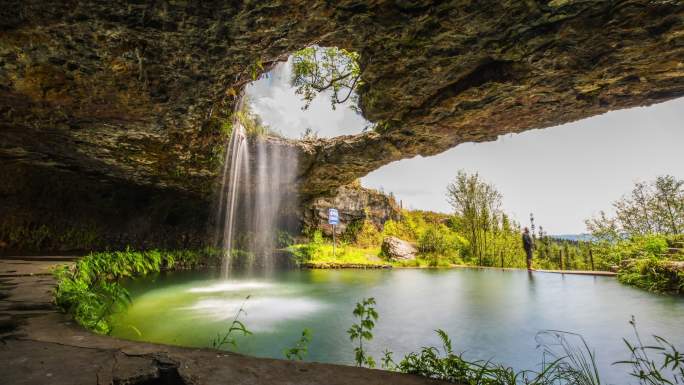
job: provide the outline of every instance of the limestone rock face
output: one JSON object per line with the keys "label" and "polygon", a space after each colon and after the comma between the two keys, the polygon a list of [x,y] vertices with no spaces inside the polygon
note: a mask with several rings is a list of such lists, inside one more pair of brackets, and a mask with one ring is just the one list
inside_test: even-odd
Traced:
{"label": "limestone rock face", "polygon": [[[36,169],[26,175],[69,172],[76,191],[98,190],[104,185],[139,186],[139,192],[151,187],[162,194],[192,196],[198,211],[208,206],[220,168],[226,137],[224,127],[244,86],[295,50],[313,44],[339,47],[359,52],[363,86],[359,89],[360,107],[365,117],[376,124],[374,132],[300,143],[299,186],[303,203],[335,194],[338,188],[392,161],[419,155],[435,155],[463,142],[494,140],[500,134],[553,126],[613,110],[661,102],[684,95],[684,2],[669,0],[591,1],[487,0],[483,1],[307,0],[275,1],[82,1],[4,0],[0,5],[0,163]],[[66,208],[82,200],[78,195],[62,194],[58,204]],[[139,213],[153,214],[154,206],[140,207]],[[129,204],[123,200],[110,202],[112,206]],[[33,194],[10,187],[17,194]],[[31,221],[35,229],[45,224]],[[30,188],[31,183],[14,186]]]}
{"label": "limestone rock face", "polygon": [[389,219],[397,220],[400,216],[399,208],[394,199],[380,192],[352,185],[338,188],[336,196],[318,198],[303,207],[303,224],[308,227],[321,230],[325,235],[332,235],[332,228],[328,223],[328,208],[338,208],[340,222],[336,229],[337,234],[343,234],[348,225],[356,221],[369,220],[379,228]]}
{"label": "limestone rock face", "polygon": [[410,243],[393,236],[384,238],[381,247],[384,257],[391,261],[406,260],[412,260],[416,258],[417,249]]}

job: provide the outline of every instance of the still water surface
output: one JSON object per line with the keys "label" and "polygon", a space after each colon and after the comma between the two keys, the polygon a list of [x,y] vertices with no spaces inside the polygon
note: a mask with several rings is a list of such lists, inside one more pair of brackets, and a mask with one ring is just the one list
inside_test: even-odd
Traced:
{"label": "still water surface", "polygon": [[624,384],[629,382],[625,368],[612,366],[612,362],[628,358],[622,337],[632,337],[633,333],[628,321],[634,314],[642,336],[656,334],[666,337],[677,346],[684,347],[684,297],[656,295],[619,284],[614,278],[476,269],[436,270],[395,269],[391,270],[287,270],[264,274],[234,274],[230,280],[220,280],[216,272],[177,272],[142,278],[128,284],[134,301],[127,311],[117,316],[113,334],[123,338],[195,347],[209,347],[216,334],[226,330],[248,294],[252,297],[244,305],[247,314],[240,319],[254,335],[238,339],[238,351],[249,355],[282,358],[284,349],[295,344],[304,328],[312,329],[313,338],[307,360],[312,361],[350,364],[353,360],[352,346],[346,333],[353,321],[352,310],[356,302],[367,297],[375,297],[380,317],[368,348],[378,362],[385,348],[395,352],[395,360],[423,346],[439,346],[439,340],[433,331],[439,328],[449,332],[456,350],[470,359],[488,359],[521,369],[537,369],[542,356],[534,337],[539,331],[551,329],[580,333],[596,351],[604,383]]}

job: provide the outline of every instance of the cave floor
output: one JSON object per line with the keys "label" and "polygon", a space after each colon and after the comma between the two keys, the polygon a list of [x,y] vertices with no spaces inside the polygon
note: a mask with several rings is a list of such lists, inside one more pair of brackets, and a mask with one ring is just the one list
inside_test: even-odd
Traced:
{"label": "cave floor", "polygon": [[0,262],[0,377],[2,384],[69,384],[172,384],[324,384],[328,385],[359,384],[387,384],[406,385],[443,383],[414,376],[347,366],[259,358],[208,349],[195,349],[123,340],[91,333],[75,324],[65,315],[57,311],[52,302],[51,291],[55,282],[49,271],[54,265],[73,261],[77,257],[1,257]]}

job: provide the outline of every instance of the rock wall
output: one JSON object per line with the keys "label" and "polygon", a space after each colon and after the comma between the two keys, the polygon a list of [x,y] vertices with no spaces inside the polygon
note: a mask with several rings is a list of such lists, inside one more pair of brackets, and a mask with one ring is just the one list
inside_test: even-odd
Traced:
{"label": "rock wall", "polygon": [[133,248],[193,248],[205,245],[208,239],[207,222],[209,207],[205,200],[184,192],[141,186],[125,181],[118,182],[49,167],[39,168],[18,164],[0,163],[0,255],[47,253],[51,254],[78,253],[94,250]]}
{"label": "rock wall", "polygon": [[[363,85],[358,91],[363,116],[376,123],[376,130],[355,135],[300,143],[299,188],[304,203],[335,194],[339,188],[392,161],[419,155],[434,155],[463,142],[494,140],[500,134],[553,126],[613,110],[661,102],[684,95],[684,2],[671,0],[589,1],[554,0],[416,1],[383,0],[193,1],[0,0],[0,159],[5,175],[35,175],[6,187],[0,209],[5,224],[30,223],[33,230],[59,223],[77,225],[88,218],[104,232],[122,240],[163,239],[152,235],[159,214],[155,203],[130,203],[129,196],[159,195],[171,207],[190,207],[193,214],[210,205],[226,139],[224,127],[244,86],[295,50],[312,44],[335,46],[359,52]],[[55,193],[62,198],[44,201],[56,206],[37,210],[29,197],[50,195],[41,179],[45,175],[65,176],[72,186]],[[112,193],[104,209],[90,202],[92,190],[132,193]],[[151,223],[149,227],[128,226],[109,213],[118,212]],[[192,219],[181,233],[195,233],[197,226]]]}
{"label": "rock wall", "polygon": [[368,219],[379,228],[389,219],[399,220],[401,214],[399,206],[393,198],[375,190],[364,188],[357,185],[340,186],[335,196],[317,198],[303,207],[303,224],[305,228],[321,230],[325,235],[332,235],[332,227],[328,223],[328,208],[338,208],[340,222],[336,230],[337,234],[342,234],[351,223]]}

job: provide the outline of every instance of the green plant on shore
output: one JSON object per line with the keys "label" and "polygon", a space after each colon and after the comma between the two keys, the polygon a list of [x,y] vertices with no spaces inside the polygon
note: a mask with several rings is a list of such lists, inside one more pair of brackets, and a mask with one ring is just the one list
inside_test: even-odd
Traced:
{"label": "green plant on shore", "polygon": [[234,317],[227,331],[222,334],[217,332],[217,336],[212,340],[212,348],[219,349],[224,346],[229,345],[233,347],[233,349],[237,349],[237,341],[233,334],[234,333],[240,333],[244,336],[252,335],[253,333],[247,329],[243,322],[239,320],[241,315],[246,315],[244,308],[247,301],[252,296],[248,295],[244,300]]}
{"label": "green plant on shore", "polygon": [[285,349],[283,353],[288,360],[303,360],[308,352],[308,346],[311,341],[312,337],[312,333],[310,329],[305,328],[296,344],[291,348]]}
{"label": "green plant on shore", "polygon": [[[517,371],[511,367],[495,364],[490,361],[470,361],[453,352],[452,343],[446,332],[439,330],[435,330],[442,342],[441,350],[435,347],[424,347],[418,352],[408,353],[396,367],[399,372],[418,375],[429,378],[454,383],[472,385],[516,385],[520,384],[549,385],[561,384],[566,385],[600,385],[596,364],[593,354],[585,344],[576,345],[568,343],[565,333],[561,332],[550,332],[549,336],[556,338],[550,345],[544,345],[544,358],[540,371],[525,370]],[[560,347],[560,352],[554,348]]]}
{"label": "green plant on shore", "polygon": [[671,267],[671,262],[653,257],[649,258],[636,260],[626,263],[618,272],[618,280],[623,283],[641,288],[652,292],[669,293],[684,293],[684,270],[679,270]]}
{"label": "green plant on shore", "polygon": [[[636,327],[634,316],[630,321],[634,331],[636,342],[632,343],[626,339],[622,339],[630,352],[630,359],[622,361],[615,362],[614,365],[618,364],[629,365],[632,369],[630,375],[639,380],[639,385],[667,385],[684,384],[684,354],[679,352],[677,348],[662,337],[654,335],[656,345],[644,345]],[[660,359],[659,361],[654,360],[649,353],[657,355]]]}
{"label": "green plant on shore", "polygon": [[[452,383],[470,385],[596,385],[602,384],[595,353],[580,334],[551,330],[538,333],[535,338],[542,353],[542,361],[539,370],[518,370],[488,361],[477,360],[471,361],[464,358],[462,354],[454,353],[451,340],[445,330],[437,329],[436,332],[442,343],[441,351],[438,347],[423,347],[420,351],[407,354],[397,365],[393,359],[393,353],[386,349],[381,360],[384,369]],[[657,345],[644,345],[637,330],[633,316],[630,321],[636,337],[635,344],[624,339],[631,356],[628,360],[615,362],[614,365],[622,364],[631,366],[630,375],[639,380],[639,385],[675,385],[684,384],[684,356],[677,348],[662,337],[654,336]],[[357,304],[354,312],[355,316],[362,318],[367,310],[376,304],[372,298]],[[367,357],[361,344],[357,349],[357,366]],[[374,309],[368,335],[372,338],[370,331],[378,317]],[[358,336],[362,330],[358,325],[354,336]],[[659,360],[653,359],[649,354],[658,354]]]}
{"label": "green plant on shore", "polygon": [[195,250],[162,251],[158,250],[138,251],[128,249],[121,251],[91,253],[72,265],[61,266],[52,271],[57,283],[54,293],[55,304],[63,311],[71,315],[77,323],[97,333],[109,334],[112,329],[110,317],[115,313],[125,308],[130,302],[129,292],[119,283],[123,279],[158,272],[162,269],[169,269],[177,266],[189,268],[197,266],[200,262],[215,257],[215,251],[211,249]]}
{"label": "green plant on shore", "polygon": [[356,366],[362,367],[365,366],[369,368],[375,367],[375,362],[372,356],[370,356],[364,348],[363,342],[372,340],[373,336],[372,331],[378,318],[378,314],[374,306],[376,304],[375,299],[371,297],[363,300],[357,304],[352,314],[359,319],[359,323],[354,323],[347,332],[352,342],[357,341],[358,345],[354,349]]}

